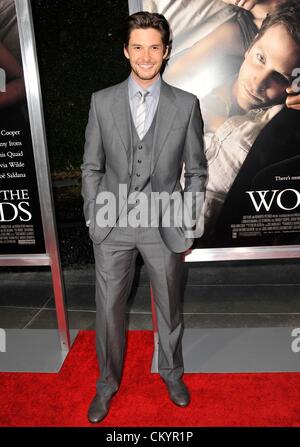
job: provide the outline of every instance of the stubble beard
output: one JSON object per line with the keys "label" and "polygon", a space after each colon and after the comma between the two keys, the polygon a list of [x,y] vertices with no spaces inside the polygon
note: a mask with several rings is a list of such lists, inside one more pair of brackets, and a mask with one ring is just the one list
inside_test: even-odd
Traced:
{"label": "stubble beard", "polygon": [[132,68],[132,70],[137,77],[139,79],[144,81],[148,81],[152,80],[156,78],[160,72],[160,70],[154,72],[154,73],[147,75],[142,73],[134,67],[130,67]]}

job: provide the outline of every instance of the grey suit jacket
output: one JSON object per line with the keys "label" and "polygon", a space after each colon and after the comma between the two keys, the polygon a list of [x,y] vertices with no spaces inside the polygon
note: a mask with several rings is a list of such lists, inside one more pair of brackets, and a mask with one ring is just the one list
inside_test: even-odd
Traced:
{"label": "grey suit jacket", "polygon": [[[126,184],[129,192],[133,158],[131,141],[130,112],[128,93],[128,80],[98,92],[92,94],[88,123],[86,129],[86,138],[82,168],[82,195],[84,199],[84,213],[86,220],[90,220],[89,233],[94,243],[101,243],[112,229],[108,227],[99,227],[96,222],[96,216],[98,209],[96,198],[101,191],[110,191],[119,200],[119,184]],[[185,163],[185,191],[200,192],[204,191],[206,176],[206,163],[204,154],[203,131],[203,124],[198,100],[194,95],[173,87],[162,81],[160,96],[157,113],[151,164],[151,175],[150,179],[152,190],[159,193],[164,191],[170,194],[175,191],[182,191],[180,180],[183,162]],[[175,228],[159,227],[162,238],[169,249],[175,252],[182,252],[191,246],[193,239],[186,239],[183,228]]]}

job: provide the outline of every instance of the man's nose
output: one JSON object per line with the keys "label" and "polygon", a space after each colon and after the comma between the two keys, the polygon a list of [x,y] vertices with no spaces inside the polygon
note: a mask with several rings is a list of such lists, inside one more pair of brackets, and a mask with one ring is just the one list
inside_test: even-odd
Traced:
{"label": "man's nose", "polygon": [[143,53],[143,58],[145,62],[148,62],[150,59],[150,51],[147,49],[145,49]]}
{"label": "man's nose", "polygon": [[253,76],[253,82],[252,87],[254,91],[253,93],[260,93],[266,90],[267,87],[270,79],[269,74],[266,72],[262,71],[257,73]]}

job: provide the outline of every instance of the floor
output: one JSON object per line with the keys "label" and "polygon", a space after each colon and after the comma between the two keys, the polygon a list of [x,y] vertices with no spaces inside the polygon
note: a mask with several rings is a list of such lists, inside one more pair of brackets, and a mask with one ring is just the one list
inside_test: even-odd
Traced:
{"label": "floor", "polygon": [[[260,327],[283,326],[300,327],[300,277],[299,272],[300,260],[277,260],[273,261],[258,261],[202,263],[185,263],[186,284],[182,310],[186,328],[205,327]],[[13,329],[11,328],[49,329],[57,327],[55,306],[50,273],[46,268],[9,270],[1,268],[0,273],[0,328]],[[66,292],[66,303],[70,328],[95,330],[94,277],[93,265],[89,265],[85,268],[77,269],[68,268],[64,270],[64,276]],[[128,329],[152,329],[152,323],[149,281],[144,266],[138,263],[134,285],[128,303]]]}

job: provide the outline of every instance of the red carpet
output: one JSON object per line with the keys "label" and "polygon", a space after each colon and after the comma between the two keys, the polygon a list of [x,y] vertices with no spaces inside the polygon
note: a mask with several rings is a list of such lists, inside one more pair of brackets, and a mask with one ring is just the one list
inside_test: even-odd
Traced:
{"label": "red carpet", "polygon": [[[113,399],[109,415],[99,426],[146,426],[300,426],[300,373],[220,374],[185,374],[185,382],[190,388],[192,399],[190,406],[186,408],[178,408],[169,401],[165,387],[158,374],[150,374],[153,340],[151,331],[130,331],[123,379],[119,392]],[[95,350],[95,333],[91,331],[81,331],[78,336],[59,374],[0,373],[0,426],[93,426],[86,421],[87,408],[95,392],[95,382],[98,374]]]}

